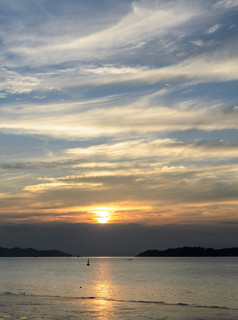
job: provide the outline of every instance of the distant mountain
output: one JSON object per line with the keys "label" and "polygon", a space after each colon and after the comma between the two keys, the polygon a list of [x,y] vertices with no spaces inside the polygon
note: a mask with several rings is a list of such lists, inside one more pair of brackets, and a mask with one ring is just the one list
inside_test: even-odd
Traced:
{"label": "distant mountain", "polygon": [[165,250],[148,250],[138,254],[137,257],[233,257],[238,256],[238,247],[230,248],[218,249],[199,247],[184,247],[180,248],[172,248]]}
{"label": "distant mountain", "polygon": [[22,249],[17,247],[9,249],[10,248],[4,248],[0,247],[0,257],[70,257],[73,255],[57,250],[38,250],[31,248]]}

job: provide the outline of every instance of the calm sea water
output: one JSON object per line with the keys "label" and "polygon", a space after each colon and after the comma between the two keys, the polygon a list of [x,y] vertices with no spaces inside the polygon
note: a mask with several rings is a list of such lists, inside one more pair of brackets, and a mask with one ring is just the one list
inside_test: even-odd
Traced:
{"label": "calm sea water", "polygon": [[174,319],[178,320],[187,319],[238,319],[238,258],[104,258],[90,258],[90,266],[87,266],[87,258],[0,258],[0,320],[5,319],[86,319]]}

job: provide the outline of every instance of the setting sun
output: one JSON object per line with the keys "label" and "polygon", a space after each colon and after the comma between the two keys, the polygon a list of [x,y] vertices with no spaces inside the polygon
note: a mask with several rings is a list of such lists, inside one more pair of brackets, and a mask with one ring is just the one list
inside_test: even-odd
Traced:
{"label": "setting sun", "polygon": [[107,223],[110,219],[111,214],[109,210],[105,210],[108,208],[97,208],[97,209],[93,211],[93,212],[95,216],[95,220],[99,223],[103,223],[101,224]]}

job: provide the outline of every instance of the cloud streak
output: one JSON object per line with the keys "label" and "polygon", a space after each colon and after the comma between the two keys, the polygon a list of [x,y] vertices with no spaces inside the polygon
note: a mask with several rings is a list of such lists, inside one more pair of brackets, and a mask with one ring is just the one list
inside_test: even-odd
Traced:
{"label": "cloud streak", "polygon": [[[153,96],[148,96],[128,104],[126,101],[124,105],[114,107],[113,104],[121,102],[113,100],[111,102],[107,101],[108,106],[103,105],[99,107],[97,101],[92,103],[89,109],[90,102],[66,104],[63,103],[51,105],[33,105],[26,108],[12,109],[8,107],[2,112],[2,119],[0,123],[0,130],[4,132],[12,132],[18,134],[30,134],[43,135],[67,139],[73,139],[89,137],[108,136],[118,136],[126,133],[130,134],[134,133],[142,135],[145,133],[156,132],[184,131],[192,129],[208,131],[216,130],[237,129],[237,123],[236,119],[238,112],[238,107],[234,106],[226,110],[219,104],[212,106],[202,106],[202,101],[182,101],[170,106],[165,106],[163,101],[160,103],[153,101]],[[58,110],[57,115],[54,110]],[[117,119],[116,124],[114,119]]]}
{"label": "cloud streak", "polygon": [[143,47],[143,41],[147,41],[156,38],[171,28],[176,27],[192,18],[196,14],[194,9],[185,7],[180,5],[175,5],[175,7],[162,7],[155,5],[151,1],[151,5],[143,5],[139,3],[132,3],[131,12],[124,17],[112,26],[105,26],[104,30],[78,38],[60,40],[60,43],[49,44],[41,46],[18,46],[11,49],[13,53],[25,56],[27,61],[36,65],[42,64],[61,63],[67,60],[75,60],[84,58],[103,57],[113,54],[118,49],[124,51],[130,49],[139,44]]}

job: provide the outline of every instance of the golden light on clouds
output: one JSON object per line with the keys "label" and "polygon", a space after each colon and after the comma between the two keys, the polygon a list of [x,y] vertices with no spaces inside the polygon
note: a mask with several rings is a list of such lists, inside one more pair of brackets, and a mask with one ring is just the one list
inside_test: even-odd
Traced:
{"label": "golden light on clouds", "polygon": [[153,210],[153,206],[147,206],[142,203],[124,203],[114,204],[116,205],[107,206],[101,205],[103,206],[87,207],[83,208],[91,217],[89,222],[95,223],[99,223],[103,224],[108,223],[129,223],[134,222],[135,217],[139,221],[144,220],[144,216],[145,212],[149,212]]}
{"label": "golden light on clouds", "polygon": [[[131,202],[105,203],[98,203],[94,206],[70,206],[66,203],[60,202],[56,202],[52,207],[49,203],[44,203],[38,202],[36,197],[28,198],[24,194],[15,199],[8,196],[5,198],[1,194],[2,208],[0,221],[20,223],[30,223],[59,222],[97,224],[128,224],[135,223],[145,225],[160,225],[175,224],[179,225],[186,224],[209,224],[215,221],[221,223],[224,219],[234,221],[237,217],[238,200],[207,202],[203,201],[198,203],[192,201],[189,203],[184,202],[178,203],[170,203],[166,200],[158,202],[154,201],[150,201],[150,205],[143,202]],[[11,199],[11,206],[3,205]]]}

